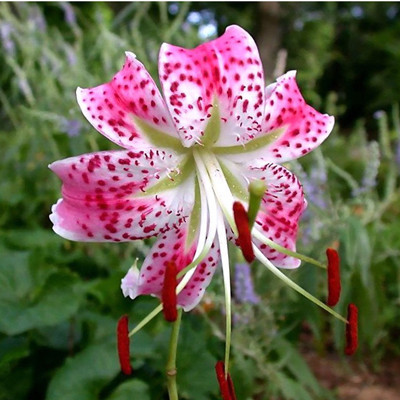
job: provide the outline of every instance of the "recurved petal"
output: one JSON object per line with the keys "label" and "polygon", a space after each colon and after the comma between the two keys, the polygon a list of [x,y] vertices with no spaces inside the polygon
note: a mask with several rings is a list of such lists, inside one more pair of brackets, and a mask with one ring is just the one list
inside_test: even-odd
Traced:
{"label": "recurved petal", "polygon": [[[306,206],[302,187],[296,176],[285,168],[279,165],[271,163],[264,165],[261,163],[255,163],[249,167],[248,177],[265,180],[267,187],[267,191],[263,198],[262,202],[255,225],[266,237],[278,244],[290,250],[295,251],[299,219]],[[277,267],[286,268],[297,268],[301,263],[296,259],[283,254],[256,240],[257,244],[266,257],[274,263]]]}
{"label": "recurved petal", "polygon": [[[69,158],[55,162],[49,166],[63,181],[62,193],[63,197],[53,206],[50,218],[54,225],[53,229],[62,237],[77,241],[129,241],[153,236],[159,232],[166,229],[171,221],[177,223],[186,216],[194,202],[194,189],[193,176],[188,175],[182,183],[177,179],[173,182],[169,177],[171,166],[179,165],[179,158],[162,151],[106,151]],[[164,182],[156,193],[150,188]]]}
{"label": "recurved petal", "polygon": [[308,153],[320,145],[328,136],[332,130],[334,125],[334,118],[326,114],[321,114],[306,103],[300,92],[296,82],[296,71],[290,71],[279,78],[275,84],[269,85],[266,89],[266,99],[265,114],[262,131],[264,133],[283,128],[283,133],[274,141],[270,145],[265,147],[262,157],[269,162],[276,162],[280,163],[296,159]]}
{"label": "recurved petal", "polygon": [[[155,144],[159,146],[175,144],[179,144],[178,136],[164,101],[155,83],[143,65],[138,61],[133,53],[127,52],[124,66],[109,82],[96,87],[85,89],[77,88],[77,99],[83,113],[90,123],[102,134],[120,146],[128,149],[139,148],[143,150]],[[157,143],[153,143],[155,134],[148,133],[151,129],[159,131],[157,136],[165,137],[164,141],[156,137]],[[143,123],[149,127],[145,129]]]}
{"label": "recurved petal", "polygon": [[257,47],[254,41],[248,33],[238,26],[230,26],[221,37],[201,45],[193,49],[186,49],[164,43],[160,50],[159,65],[159,72],[165,98],[176,126],[185,146],[190,146],[194,143],[202,141],[205,129],[210,118],[213,104],[217,104],[219,108],[220,120],[220,133],[215,131],[215,136],[211,140],[221,146],[231,145],[241,143],[260,133],[264,110],[264,84],[263,71]]}
{"label": "recurved petal", "polygon": [[[182,224],[178,227],[174,227],[160,235],[147,256],[140,270],[139,274],[135,279],[131,279],[132,273],[128,272],[123,288],[125,296],[129,295],[132,299],[139,295],[146,294],[150,294],[161,297],[162,288],[164,280],[164,275],[166,267],[169,262],[174,262],[179,272],[193,261],[197,245],[197,239],[190,245],[187,244],[187,224]],[[178,295],[177,304],[187,311],[195,307],[202,298],[206,288],[210,282],[219,260],[219,251],[217,247],[213,246],[206,258],[200,264],[184,289]],[[129,288],[126,283],[130,284]]]}

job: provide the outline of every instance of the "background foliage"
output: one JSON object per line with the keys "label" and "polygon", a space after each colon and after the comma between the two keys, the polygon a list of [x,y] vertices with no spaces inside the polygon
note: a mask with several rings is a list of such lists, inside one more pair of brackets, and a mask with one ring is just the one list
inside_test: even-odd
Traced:
{"label": "background foliage", "polygon": [[[121,313],[128,313],[133,321],[139,321],[157,302],[149,297],[132,302],[122,297],[118,283],[136,257],[143,259],[150,243],[88,244],[68,242],[55,235],[48,220],[49,209],[60,195],[60,183],[46,166],[54,160],[114,146],[85,123],[75,100],[76,86],[89,87],[109,80],[122,64],[125,50],[133,50],[155,78],[159,44],[165,41],[190,48],[223,31],[226,25],[237,22],[256,36],[263,30],[257,3],[133,3],[129,4],[9,3],[0,4],[0,63],[0,147],[2,151],[0,181],[0,400],[18,399],[75,400],[166,399],[164,373],[169,327],[160,317],[134,337],[131,353],[135,372],[133,379],[126,379],[119,372],[115,348],[115,324]],[[345,314],[345,305],[352,300],[360,307],[360,362],[376,365],[387,354],[399,356],[400,304],[399,255],[400,232],[399,213],[400,126],[398,105],[400,89],[398,35],[400,27],[397,3],[372,3],[282,3],[279,12],[281,47],[287,49],[287,69],[298,69],[300,85],[309,103],[338,117],[335,131],[321,149],[290,166],[300,177],[310,205],[302,221],[299,247],[323,261],[321,250],[330,245],[338,246],[342,260],[344,294],[338,309]],[[240,399],[335,399],[335,395],[321,388],[298,351],[300,333],[312,331],[314,347],[322,354],[330,351],[343,352],[343,327],[284,286],[256,264],[252,270],[258,301],[236,300],[232,372]],[[223,309],[222,284],[217,276],[202,306],[185,317],[179,351],[179,385],[182,399],[218,399],[218,391],[212,367],[223,354]],[[325,296],[325,275],[308,264],[289,275],[321,299]]]}

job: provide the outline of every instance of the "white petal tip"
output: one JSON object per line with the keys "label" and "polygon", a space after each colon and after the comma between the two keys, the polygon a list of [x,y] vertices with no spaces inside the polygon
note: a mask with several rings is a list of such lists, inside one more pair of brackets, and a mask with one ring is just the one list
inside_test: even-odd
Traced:
{"label": "white petal tip", "polygon": [[121,279],[121,289],[124,296],[125,297],[130,297],[132,300],[136,298],[139,294],[139,272],[138,268],[134,265],[129,270],[125,276],[125,277]]}
{"label": "white petal tip", "polygon": [[297,72],[296,70],[291,70],[289,71],[288,71],[283,75],[277,78],[277,82],[281,82],[283,80],[290,78],[296,78]]}
{"label": "white petal tip", "polygon": [[125,51],[125,54],[127,58],[132,59],[136,59],[136,55],[132,52],[128,51]]}

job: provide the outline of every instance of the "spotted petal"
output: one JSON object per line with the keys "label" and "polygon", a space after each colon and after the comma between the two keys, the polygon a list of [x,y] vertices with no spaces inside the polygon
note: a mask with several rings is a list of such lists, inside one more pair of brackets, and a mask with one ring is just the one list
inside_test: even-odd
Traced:
{"label": "spotted petal", "polygon": [[[175,262],[178,272],[190,264],[194,257],[197,245],[197,238],[192,244],[188,245],[187,240],[187,236],[188,228],[187,224],[182,224],[178,227],[175,227],[168,231],[160,235],[147,256],[141,268],[139,273],[131,269],[121,283],[125,295],[130,296],[132,299],[139,295],[146,294],[151,294],[160,297],[162,290],[166,266],[170,261]],[[185,287],[178,295],[177,304],[181,306],[185,311],[189,311],[198,304],[211,280],[219,260],[219,250],[217,246],[213,245],[206,258],[202,261]]]}
{"label": "spotted petal", "polygon": [[[262,231],[265,236],[276,243],[290,250],[295,251],[299,219],[306,206],[302,187],[296,176],[285,168],[276,164],[271,163],[264,165],[261,163],[254,163],[250,168],[248,176],[257,179],[265,180],[267,186],[267,190],[262,202],[261,207],[256,220],[255,226]],[[300,261],[296,259],[283,254],[271,248],[266,245],[256,241],[264,254],[275,266],[283,268],[295,268],[300,265]]]}
{"label": "spotted petal", "polygon": [[[238,26],[230,26],[221,37],[192,49],[186,49],[164,43],[160,51],[159,64],[159,74],[166,100],[176,126],[185,146],[190,146],[196,142],[217,143],[222,146],[241,143],[253,137],[261,131],[264,109],[264,82],[262,66],[257,48],[254,41],[248,33]],[[218,108],[220,120],[220,136],[217,128],[213,133],[212,137],[205,138],[205,129],[212,114],[213,106]]]}
{"label": "spotted petal", "polygon": [[295,79],[296,71],[291,71],[277,79],[276,83],[266,88],[266,101],[265,116],[262,130],[265,133],[282,129],[283,133],[279,135],[278,139],[272,142],[270,146],[266,147],[262,157],[269,162],[278,162],[280,163],[296,159],[308,153],[320,145],[328,136],[333,128],[334,122],[334,118],[326,114],[321,114],[306,103],[300,92]]}
{"label": "spotted petal", "polygon": [[129,149],[139,148],[143,150],[155,145],[159,147],[173,147],[178,148],[180,144],[176,131],[164,101],[155,83],[143,65],[138,61],[133,53],[127,52],[124,66],[114,77],[110,82],[93,88],[84,89],[78,88],[77,93],[77,99],[83,113],[90,123],[102,134],[120,146]]}
{"label": "spotted petal", "polygon": [[[174,180],[170,179],[171,166],[176,167],[179,163],[179,158],[163,151],[105,151],[66,159],[52,163],[49,167],[63,180],[63,199],[53,206],[51,217],[56,233],[68,239],[78,241],[126,241],[153,236],[159,232],[168,229],[168,223],[177,223],[189,212],[194,200],[194,189],[193,176],[179,176]],[[182,184],[177,188],[178,183]]]}

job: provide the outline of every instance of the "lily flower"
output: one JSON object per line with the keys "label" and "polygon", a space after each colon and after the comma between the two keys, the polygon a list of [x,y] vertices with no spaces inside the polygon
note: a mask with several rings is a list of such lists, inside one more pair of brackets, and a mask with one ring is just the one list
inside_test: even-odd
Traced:
{"label": "lily flower", "polygon": [[162,297],[165,271],[172,262],[178,274],[177,305],[187,312],[198,305],[221,260],[226,294],[227,337],[230,323],[230,273],[228,241],[237,242],[238,231],[233,212],[235,201],[249,207],[249,183],[262,180],[266,187],[250,233],[255,258],[297,290],[302,291],[277,268],[298,268],[301,257],[295,251],[299,219],[306,206],[301,184],[294,174],[280,164],[304,156],[322,143],[329,136],[334,124],[334,117],[318,112],[305,102],[296,83],[296,72],[290,71],[265,88],[263,70],[256,44],[250,35],[239,26],[230,26],[222,36],[190,50],[164,43],[159,55],[159,74],[163,96],[152,78],[133,53],[127,51],[124,65],[111,81],[93,88],[77,89],[77,100],[84,115],[97,131],[124,149],[96,152],[53,162],[50,167],[63,181],[63,197],[53,206],[50,218],[56,233],[70,240],[92,242],[121,242],[157,237],[140,270],[132,268],[122,282],[123,294],[133,299],[140,295],[149,294]]}

